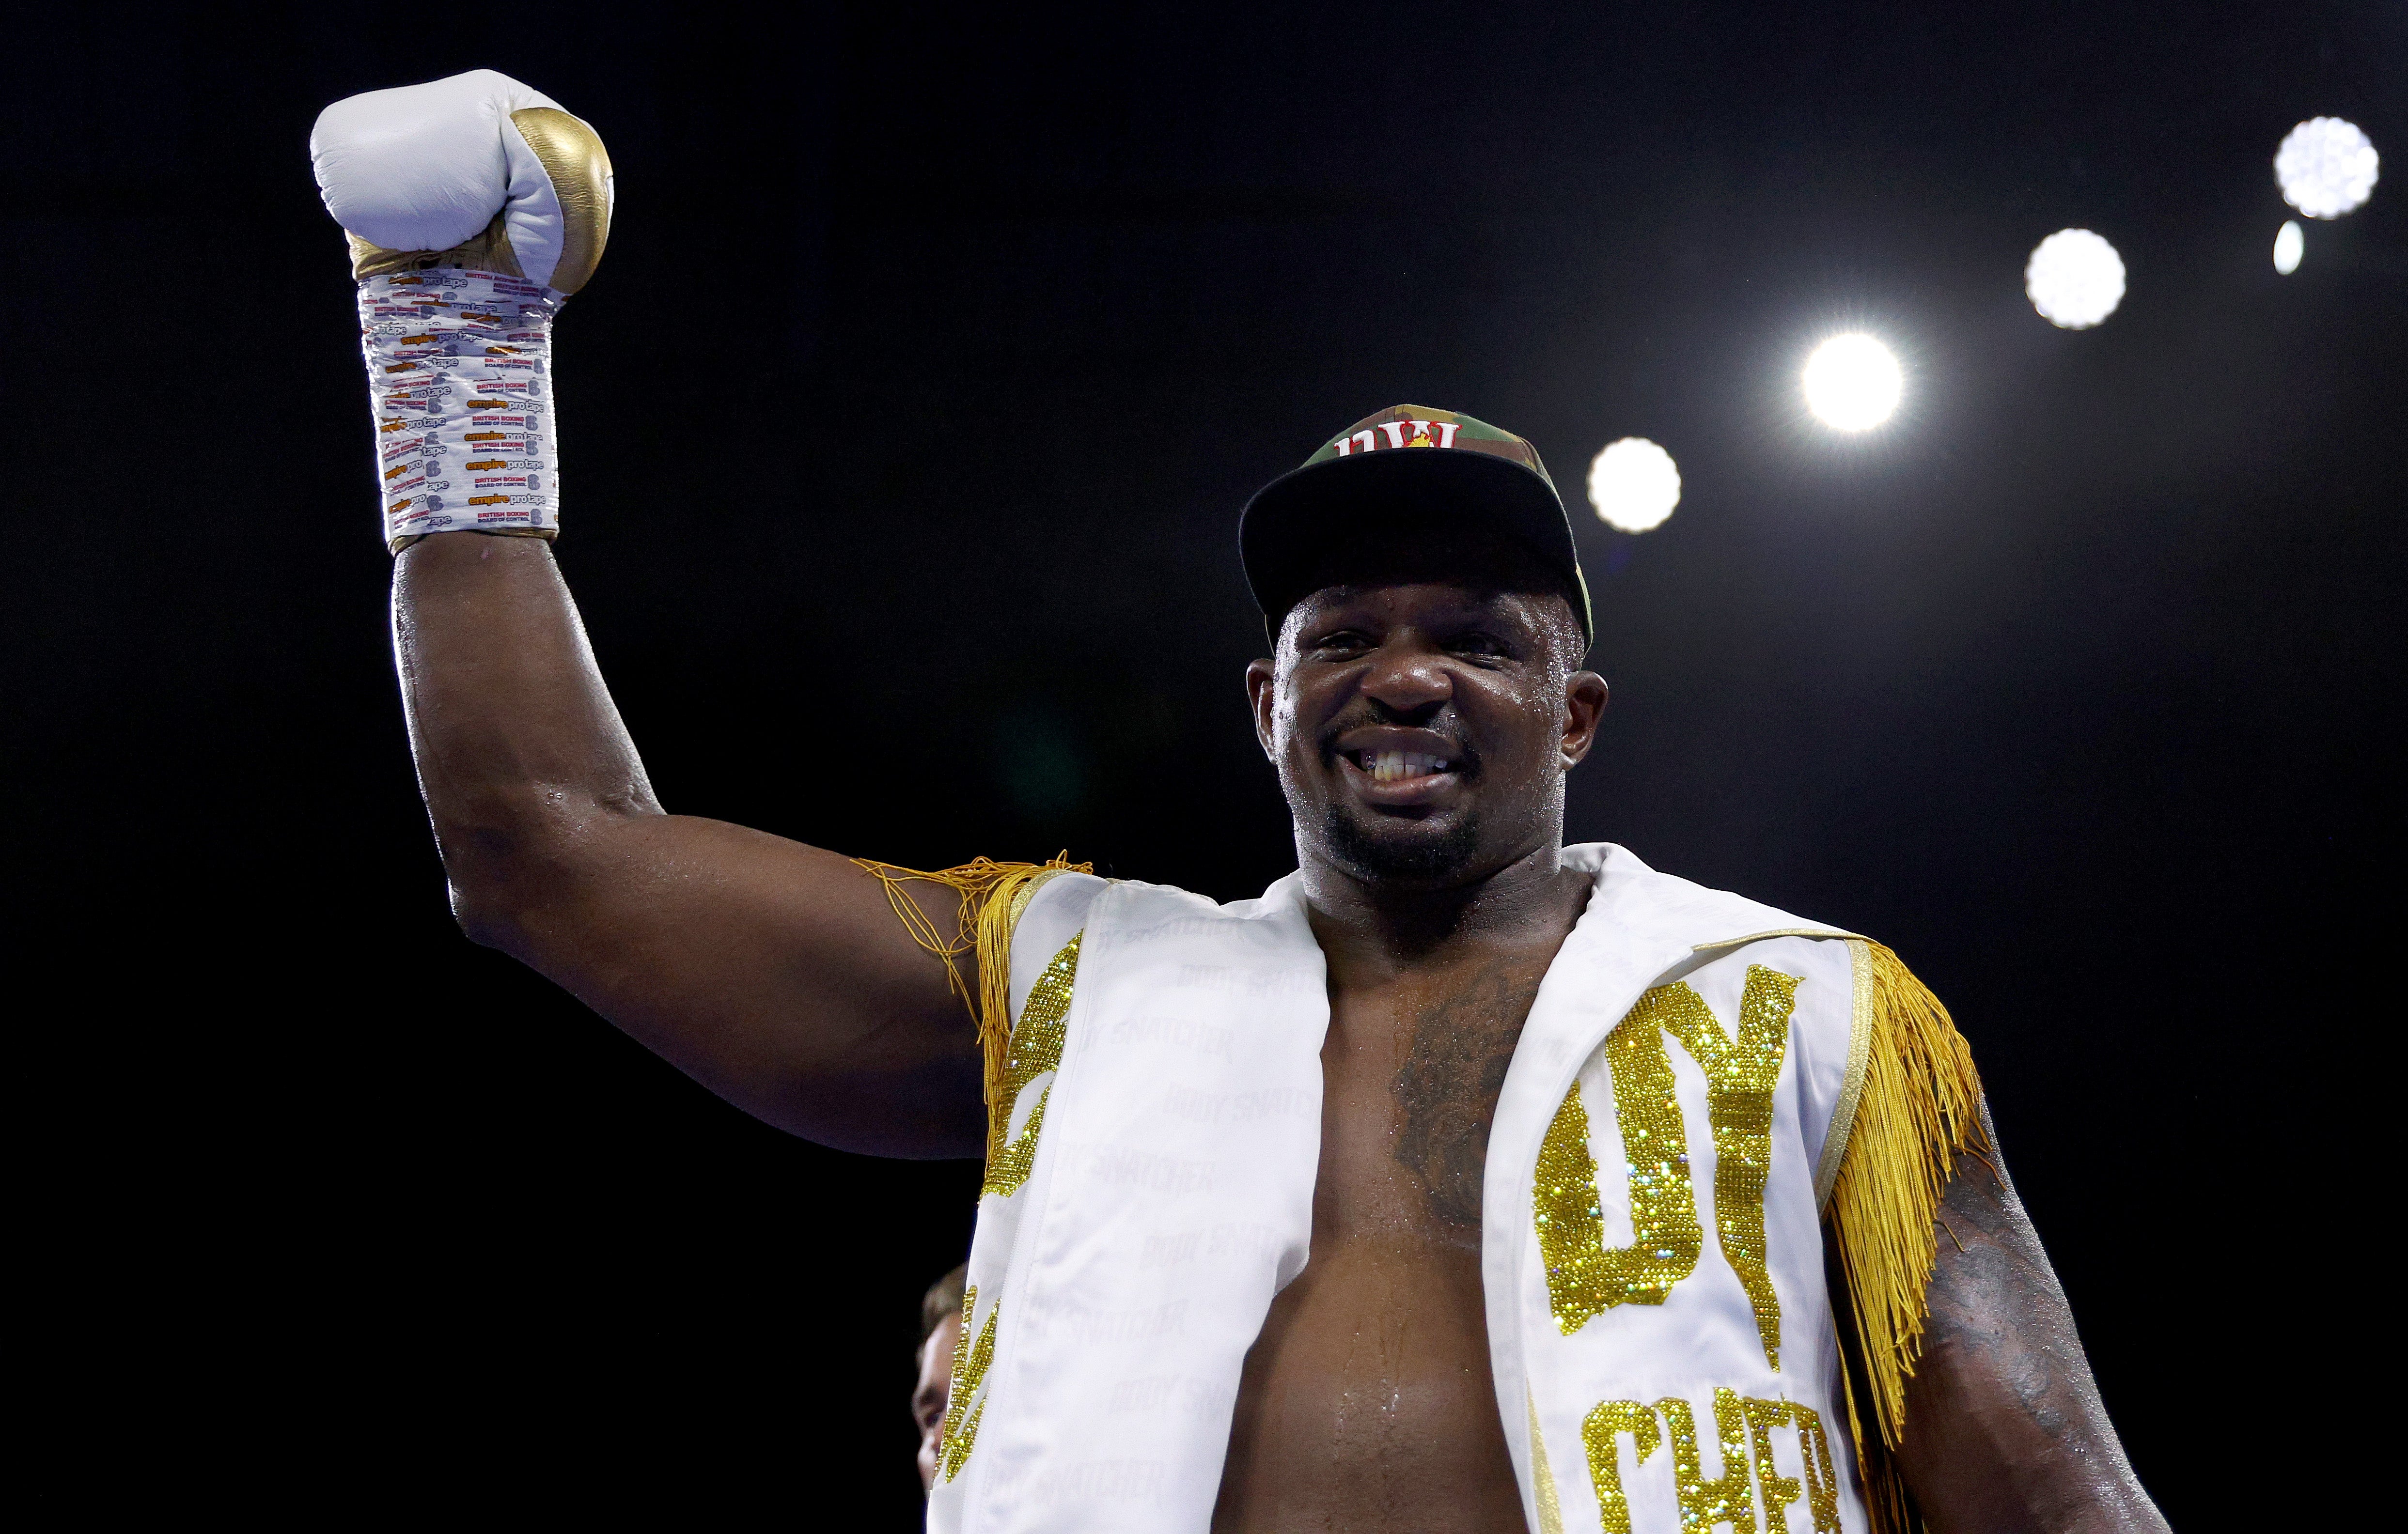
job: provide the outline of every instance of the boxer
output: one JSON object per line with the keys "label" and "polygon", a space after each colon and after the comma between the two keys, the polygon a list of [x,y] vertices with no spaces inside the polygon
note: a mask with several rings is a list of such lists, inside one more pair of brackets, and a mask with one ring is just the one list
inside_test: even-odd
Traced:
{"label": "boxer", "polygon": [[920,873],[663,809],[600,676],[550,545],[563,525],[549,334],[604,251],[613,201],[610,164],[591,126],[518,81],[485,70],[337,102],[311,138],[324,201],[351,241],[399,669],[418,772],[463,929],[536,968],[734,1105],[801,1136],[872,1154],[985,1157],[979,1217],[930,1463],[929,1527],[944,1530],[1648,1530],[2163,1529],[2105,1414],[2061,1292],[1997,1154],[1969,1052],[1938,1000],[1870,939],[1656,872],[1621,847],[1563,842],[1564,781],[1592,747],[1607,686],[1584,663],[1594,626],[1568,518],[1535,447],[1461,412],[1398,405],[1339,431],[1243,509],[1240,551],[1271,644],[1245,674],[1256,734],[1289,801],[1299,867],[1255,899],[1226,903],[1054,864],[973,862]]}

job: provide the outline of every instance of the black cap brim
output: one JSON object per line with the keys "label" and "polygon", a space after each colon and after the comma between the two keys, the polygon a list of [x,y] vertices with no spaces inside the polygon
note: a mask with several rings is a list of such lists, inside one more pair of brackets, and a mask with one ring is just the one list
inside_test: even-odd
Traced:
{"label": "black cap brim", "polygon": [[1569,519],[1558,495],[1545,479],[1518,462],[1476,451],[1434,448],[1399,450],[1329,459],[1299,467],[1265,486],[1245,506],[1240,526],[1240,557],[1249,585],[1270,627],[1323,582],[1332,551],[1356,546],[1374,552],[1392,546],[1400,530],[1443,525],[1510,538],[1559,575],[1585,638],[1593,641],[1593,619]]}

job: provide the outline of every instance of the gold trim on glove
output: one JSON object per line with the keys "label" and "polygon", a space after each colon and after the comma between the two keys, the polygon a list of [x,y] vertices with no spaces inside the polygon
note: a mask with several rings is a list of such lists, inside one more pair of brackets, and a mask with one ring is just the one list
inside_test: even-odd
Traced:
{"label": "gold trim on glove", "polygon": [[[527,108],[511,113],[511,122],[552,184],[563,216],[563,250],[548,285],[561,294],[576,294],[591,280],[607,244],[612,207],[612,167],[599,136],[583,122],[555,108]],[[490,272],[528,280],[507,236],[507,208],[473,237],[443,251],[387,251],[346,231],[355,280],[409,270],[452,267]]]}
{"label": "gold trim on glove", "polygon": [[525,276],[509,241],[504,213],[497,213],[485,229],[460,244],[441,251],[406,251],[382,249],[346,230],[356,281],[410,270],[452,267],[491,272],[524,280]]}
{"label": "gold trim on glove", "polygon": [[551,108],[526,108],[512,112],[511,121],[549,177],[562,209],[565,226],[561,257],[548,285],[564,294],[575,294],[592,278],[607,243],[611,213],[611,165],[602,141],[591,127],[567,112]]}

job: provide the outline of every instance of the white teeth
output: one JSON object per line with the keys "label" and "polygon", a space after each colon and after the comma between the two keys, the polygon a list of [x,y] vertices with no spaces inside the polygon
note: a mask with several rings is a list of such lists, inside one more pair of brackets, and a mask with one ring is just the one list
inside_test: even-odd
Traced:
{"label": "white teeth", "polygon": [[1449,760],[1427,753],[1396,751],[1368,753],[1366,765],[1375,782],[1387,783],[1412,777],[1420,777],[1449,770]]}

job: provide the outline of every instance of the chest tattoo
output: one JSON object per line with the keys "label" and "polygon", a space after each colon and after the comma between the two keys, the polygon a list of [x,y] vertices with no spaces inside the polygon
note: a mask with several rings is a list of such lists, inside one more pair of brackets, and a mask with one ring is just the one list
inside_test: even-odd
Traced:
{"label": "chest tattoo", "polygon": [[1433,1215],[1446,1224],[1477,1229],[1481,1220],[1483,1174],[1489,1125],[1515,1045],[1544,970],[1523,962],[1499,959],[1476,971],[1463,985],[1433,1002],[1412,1020],[1410,1050],[1391,1086],[1401,1111],[1395,1159],[1419,1182]]}

